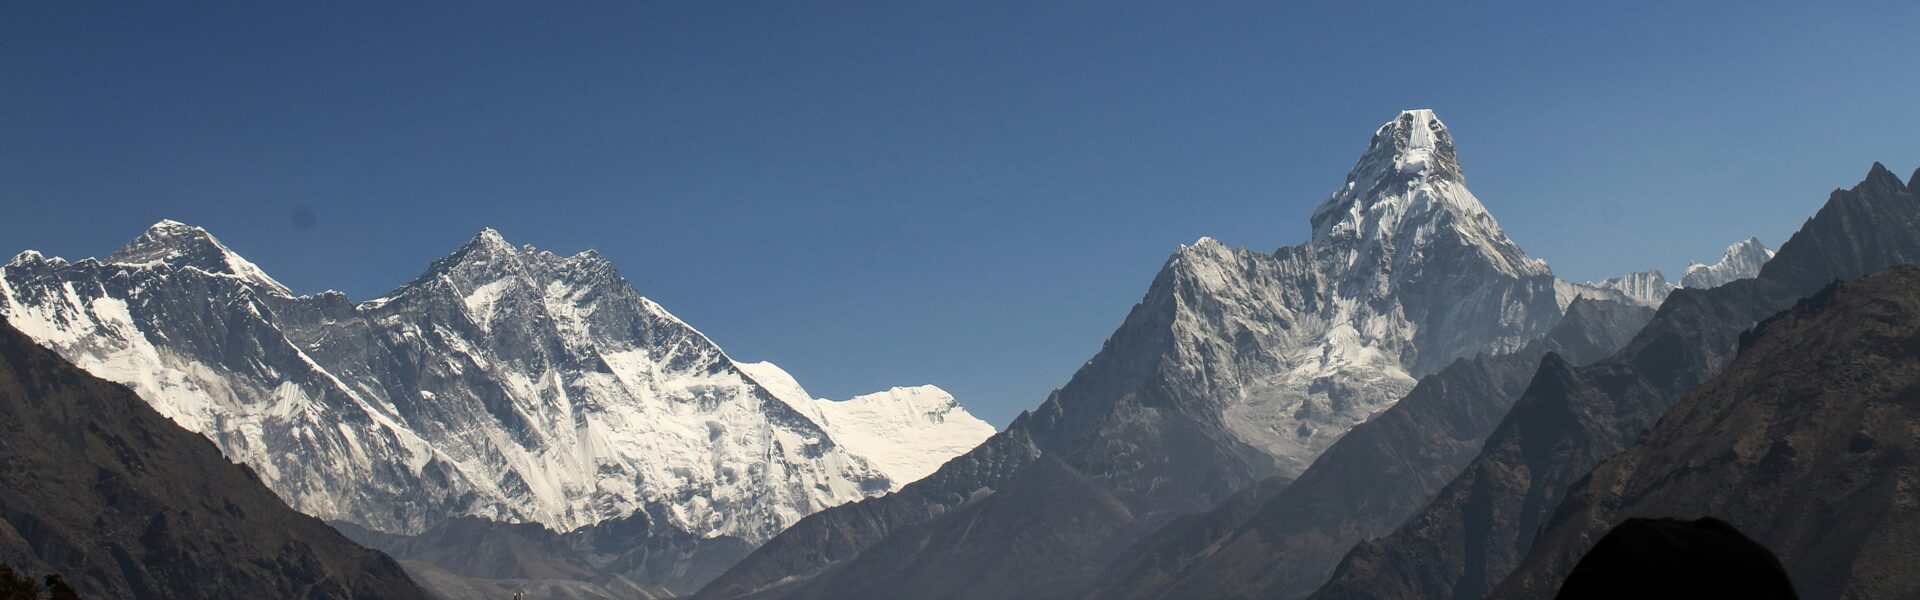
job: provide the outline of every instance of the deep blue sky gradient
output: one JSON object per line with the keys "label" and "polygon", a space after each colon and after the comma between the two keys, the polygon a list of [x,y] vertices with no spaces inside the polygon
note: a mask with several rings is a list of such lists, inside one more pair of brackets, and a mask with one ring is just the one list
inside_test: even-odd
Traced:
{"label": "deep blue sky gradient", "polygon": [[[1099,348],[1176,245],[1204,236],[1266,250],[1304,240],[1311,207],[1338,187],[1374,128],[1406,107],[1433,107],[1454,131],[1470,186],[1522,246],[1576,281],[1650,267],[1678,272],[1751,233],[1776,246],[1837,187],[1851,186],[1877,160],[1906,175],[1920,160],[1920,3],[1697,3],[1573,6],[1569,3],[884,3],[550,4],[241,3],[237,5],[6,3],[0,22],[0,253],[32,248],[71,258],[105,255],[161,217],[202,225],[301,293],[333,288],[365,300],[399,285],[488,225],[515,242],[565,252],[599,248],[642,290],[743,358],[780,362],[817,395],[840,398],[897,384],[938,383],[996,425],[1037,404]],[[293,213],[310,209],[314,228],[295,229]]]}

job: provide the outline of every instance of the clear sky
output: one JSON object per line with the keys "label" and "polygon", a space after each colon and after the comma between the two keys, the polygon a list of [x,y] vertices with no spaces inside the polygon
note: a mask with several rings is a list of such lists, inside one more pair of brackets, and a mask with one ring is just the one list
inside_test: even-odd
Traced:
{"label": "clear sky", "polygon": [[202,225],[300,293],[334,288],[367,300],[403,283],[484,227],[558,253],[598,248],[639,288],[743,359],[777,361],[819,396],[841,398],[898,384],[938,383],[996,425],[1041,401],[1099,348],[1177,245],[1204,236],[1266,250],[1305,240],[1311,207],[1338,187],[1374,129],[1404,108],[1433,107],[1454,132],[1470,187],[1528,252],[1575,281],[1653,267],[1672,275],[1752,233],[1775,247],[1837,188],[1853,185],[1878,160],[1905,176],[1920,163],[1920,3],[1761,2],[1575,6],[1565,2],[885,3],[472,3],[240,3],[236,6],[6,2],[0,16],[0,253],[33,248],[72,258],[105,255],[161,217]]}

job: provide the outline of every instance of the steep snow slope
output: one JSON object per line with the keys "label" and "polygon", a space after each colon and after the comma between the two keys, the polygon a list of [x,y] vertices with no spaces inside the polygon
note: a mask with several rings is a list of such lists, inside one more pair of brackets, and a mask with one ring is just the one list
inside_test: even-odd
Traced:
{"label": "steep snow slope", "polygon": [[1597,287],[1618,291],[1638,304],[1655,308],[1678,287],[1668,282],[1659,270],[1629,273],[1623,276],[1608,278],[1598,284],[1588,284]]}
{"label": "steep snow slope", "polygon": [[854,453],[864,457],[892,481],[896,489],[928,475],[948,460],[972,449],[997,431],[992,425],[967,413],[948,392],[934,385],[899,387],[842,401],[812,398],[789,373],[768,362],[740,364],[755,380],[824,427],[831,438]]}
{"label": "steep snow slope", "polygon": [[[645,511],[655,520],[697,535],[763,540],[804,515],[901,485],[874,463],[896,464],[902,451],[877,446],[874,461],[837,443],[818,408],[797,408],[756,379],[703,335],[635,291],[604,258],[590,251],[569,258],[511,245],[490,229],[388,296],[356,305],[337,293],[297,297],[199,228],[164,221],[106,261],[67,262],[25,252],[0,271],[0,310],[31,336],[94,373],[130,385],[165,415],[211,438],[231,457],[254,467],[269,486],[303,512],[386,531],[412,533],[457,514],[537,522],[562,531]],[[948,444],[922,450],[924,461],[965,435],[985,438],[992,429],[949,432]],[[893,425],[887,420],[855,421],[841,427],[857,438],[862,425]],[[949,400],[944,414],[959,424],[972,419]]]}

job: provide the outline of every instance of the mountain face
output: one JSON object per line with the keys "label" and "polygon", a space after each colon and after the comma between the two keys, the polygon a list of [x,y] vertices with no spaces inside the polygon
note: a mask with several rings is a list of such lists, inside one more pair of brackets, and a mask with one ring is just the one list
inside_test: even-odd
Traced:
{"label": "mountain face", "polygon": [[1109,564],[1089,598],[1292,597],[1308,593],[1324,582],[1340,558],[1359,541],[1388,533],[1460,472],[1527,384],[1543,356],[1552,351],[1580,363],[1604,358],[1622,346],[1652,317],[1652,309],[1615,302],[1581,299],[1570,305],[1567,315],[1547,336],[1517,353],[1466,358],[1421,381],[1408,396],[1337,441],[1299,479],[1247,510],[1231,500],[1200,518],[1175,521]]}
{"label": "mountain face", "polygon": [[703,539],[652,523],[644,512],[558,534],[536,523],[509,524],[472,517],[450,518],[417,535],[382,534],[342,522],[336,526],[353,540],[396,557],[411,576],[449,597],[462,597],[478,586],[504,586],[524,590],[548,589],[553,596],[613,599],[640,597],[670,598],[688,594],[745,555],[752,546],[734,537]]}
{"label": "mountain face", "polygon": [[389,557],[356,545],[318,520],[291,510],[244,467],[228,462],[211,443],[161,416],[125,387],[88,375],[5,323],[0,323],[0,562],[27,573],[58,572],[87,597],[144,598],[427,598]]}
{"label": "mountain face", "polygon": [[1712,265],[1696,264],[1690,265],[1682,281],[1682,287],[1701,289],[1716,287],[1738,279],[1750,278],[1758,275],[1763,265],[1775,255],[1774,251],[1768,249],[1756,238],[1751,237],[1746,240],[1729,246],[1720,260]]}
{"label": "mountain face", "polygon": [[812,398],[791,375],[768,361],[738,365],[770,391],[816,423],[820,424],[837,443],[864,458],[898,486],[926,477],[946,461],[973,448],[996,431],[993,426],[967,413],[950,394],[935,386],[897,387],[840,401]]}
{"label": "mountain face", "polygon": [[[1126,523],[1098,526],[1096,540],[1071,531],[1021,533],[1079,541],[1048,559],[1056,569],[1092,577],[1112,553],[1179,515],[1203,510],[1267,477],[1297,475],[1347,430],[1407,395],[1418,379],[1463,357],[1517,351],[1549,331],[1575,297],[1618,295],[1556,280],[1542,262],[1526,257],[1465,187],[1449,132],[1430,111],[1416,109],[1382,126],[1339,190],[1317,206],[1312,218],[1313,240],[1272,253],[1232,249],[1206,237],[1176,252],[1101,351],[1041,405],[988,442],[900,492],[810,516],[766,544],[701,592],[706,598],[797,593],[827,597],[854,595],[865,585],[851,574],[907,582],[962,581],[950,571],[969,568],[937,557],[981,555],[975,549],[902,545],[888,538],[945,529],[969,504],[996,493],[1043,454],[1059,459],[1050,469],[1070,471],[1090,484],[1073,488],[1090,507],[1117,500],[1126,510]],[[960,536],[949,543],[988,547],[1008,539]],[[1028,521],[1005,508],[965,518]],[[920,572],[894,579],[888,568],[948,570],[948,575]],[[1068,589],[1067,584],[1048,575],[1032,589]],[[881,544],[912,556],[876,555]],[[1002,525],[975,524],[984,531],[1014,531]],[[897,593],[925,595],[931,590],[909,589]]]}
{"label": "mountain face", "polygon": [[1678,287],[1668,282],[1663,274],[1657,270],[1630,273],[1623,276],[1608,278],[1593,286],[1617,291],[1639,304],[1656,308],[1672,291]]}
{"label": "mountain face", "polygon": [[1913,392],[1920,389],[1920,267],[1900,266],[1830,288],[1757,326],[1744,340],[1738,358],[1717,377],[1682,398],[1655,427],[1628,450],[1605,461],[1574,485],[1519,567],[1493,595],[1499,598],[1537,598],[1552,594],[1594,542],[1609,529],[1633,517],[1712,517],[1723,520],[1777,553],[1801,598],[1910,598],[1920,594],[1920,572],[1912,568],[1920,546],[1920,451],[1920,409]]}
{"label": "mountain face", "polygon": [[1825,206],[1761,270],[1759,276],[1710,289],[1676,291],[1632,342],[1613,356],[1589,366],[1576,367],[1551,355],[1471,463],[1428,504],[1387,537],[1362,544],[1350,552],[1315,598],[1477,598],[1485,595],[1517,566],[1539,528],[1554,513],[1569,487],[1602,460],[1627,448],[1683,394],[1719,372],[1733,357],[1742,331],[1836,279],[1852,279],[1882,268],[1920,260],[1920,227],[1913,226],[1920,202],[1897,178],[1876,163],[1866,180],[1851,190],[1835,191]]}
{"label": "mountain face", "polygon": [[[817,577],[785,596],[823,600],[842,598],[916,598],[961,600],[977,598],[1057,598],[1072,592],[1089,574],[1078,571],[1087,563],[1080,555],[1111,555],[1120,533],[1136,529],[1139,523],[1126,504],[1095,481],[1051,455],[1042,455],[991,494],[957,509],[944,518],[900,530],[862,554],[861,559],[837,565],[832,577]],[[969,543],[973,539],[989,539],[993,543]]]}
{"label": "mountain face", "polygon": [[[788,398],[768,387],[797,384],[756,380],[777,369],[744,367],[700,333],[633,289],[604,258],[591,251],[568,257],[511,245],[490,229],[383,298],[355,304],[336,292],[297,297],[200,229],[164,221],[108,259],[71,263],[26,251],[0,270],[0,311],[27,333],[94,374],[129,385],[163,414],[215,441],[227,455],[254,468],[268,485],[302,512],[386,532],[416,534],[454,515],[538,523],[561,532],[645,512],[657,533],[675,529],[700,539],[726,536],[757,543],[811,512],[896,488],[944,450],[991,434],[935,387],[902,390],[843,404]],[[840,445],[825,424],[829,415],[840,432],[863,446],[859,452]],[[890,431],[925,435],[889,446]]]}

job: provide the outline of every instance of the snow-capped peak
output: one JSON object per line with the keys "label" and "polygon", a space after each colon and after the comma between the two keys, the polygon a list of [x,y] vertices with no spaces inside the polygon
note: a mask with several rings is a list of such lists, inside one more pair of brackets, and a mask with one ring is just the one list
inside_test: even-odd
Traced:
{"label": "snow-capped peak", "polygon": [[1430,109],[1412,109],[1401,112],[1399,116],[1378,128],[1368,153],[1372,158],[1391,162],[1396,173],[1407,175],[1424,175],[1459,180],[1461,176],[1451,138],[1445,126]]}
{"label": "snow-capped peak", "polygon": [[219,241],[204,229],[166,218],[151,226],[148,230],[108,257],[107,262],[122,265],[164,264],[179,268],[191,267],[210,274],[235,277],[271,292],[291,296],[290,290],[269,276],[254,264],[241,257]]}
{"label": "snow-capped peak", "polygon": [[299,297],[256,292],[284,289],[199,228],[163,220],[104,262],[90,259],[73,266],[28,251],[0,271],[0,315],[86,369],[128,385],[178,423],[205,434],[301,511],[389,532],[414,532],[455,514],[540,524],[563,530],[639,513],[696,536],[732,536],[756,543],[816,510],[897,489],[994,433],[936,388],[900,388],[847,402],[816,401],[778,367],[737,364],[709,338],[637,292],[597,251],[567,256],[509,244],[496,230],[484,230],[410,283],[379,299],[352,306],[338,293]]}
{"label": "snow-capped peak", "polygon": [[1773,257],[1774,251],[1765,247],[1755,236],[1728,246],[1719,261],[1711,265],[1696,263],[1690,265],[1682,280],[1682,288],[1707,288],[1716,287],[1737,280],[1756,276],[1764,264]]}
{"label": "snow-capped peak", "polygon": [[771,362],[736,363],[741,370],[783,402],[822,426],[833,440],[866,459],[890,479],[895,490],[927,476],[947,460],[969,450],[996,432],[996,428],[966,411],[951,394],[934,385],[898,387],[841,401],[813,398],[792,375]]}
{"label": "snow-capped peak", "polygon": [[559,256],[531,245],[516,247],[494,229],[486,227],[455,251],[437,260],[420,276],[388,297],[372,300],[367,304],[380,305],[413,289],[450,283],[462,289],[497,284],[496,291],[503,291],[523,275],[542,272],[594,287],[609,286],[622,287],[626,284],[612,264],[596,251],[589,250],[570,256]]}
{"label": "snow-capped peak", "polygon": [[19,253],[4,266],[9,267],[19,267],[27,265],[42,263],[49,263],[59,266],[63,266],[68,263],[63,259],[58,257],[47,257],[40,252],[35,250],[26,250]]}
{"label": "snow-capped peak", "polygon": [[1631,273],[1622,276],[1610,277],[1600,282],[1585,284],[1591,287],[1613,290],[1619,292],[1629,300],[1646,306],[1657,307],[1678,287],[1668,282],[1663,273],[1657,270],[1650,270]]}
{"label": "snow-capped peak", "polygon": [[1493,217],[1466,187],[1449,131],[1430,109],[1403,110],[1396,118],[1379,127],[1365,152],[1350,171],[1344,186],[1317,206],[1311,219],[1316,244],[1346,247],[1356,261],[1373,250],[1356,248],[1355,244],[1385,248],[1385,258],[1396,264],[1419,253],[1419,249],[1442,237],[1456,237],[1459,242],[1472,247],[1500,272],[1516,277],[1547,274],[1545,262],[1529,258],[1507,237]]}
{"label": "snow-capped peak", "polygon": [[844,401],[816,400],[823,427],[835,441],[865,458],[899,486],[921,479],[932,473],[948,460],[971,449],[996,432],[993,426],[975,417],[959,406],[951,394],[933,384],[909,387],[895,387],[883,392],[858,396]]}
{"label": "snow-capped peak", "polygon": [[512,249],[512,245],[506,241],[502,235],[496,230],[489,227],[483,229],[479,232],[468,242],[467,246],[482,246],[492,248]]}
{"label": "snow-capped peak", "polygon": [[496,230],[491,228],[484,228],[460,248],[443,260],[463,261],[486,260],[517,255],[519,251]]}

